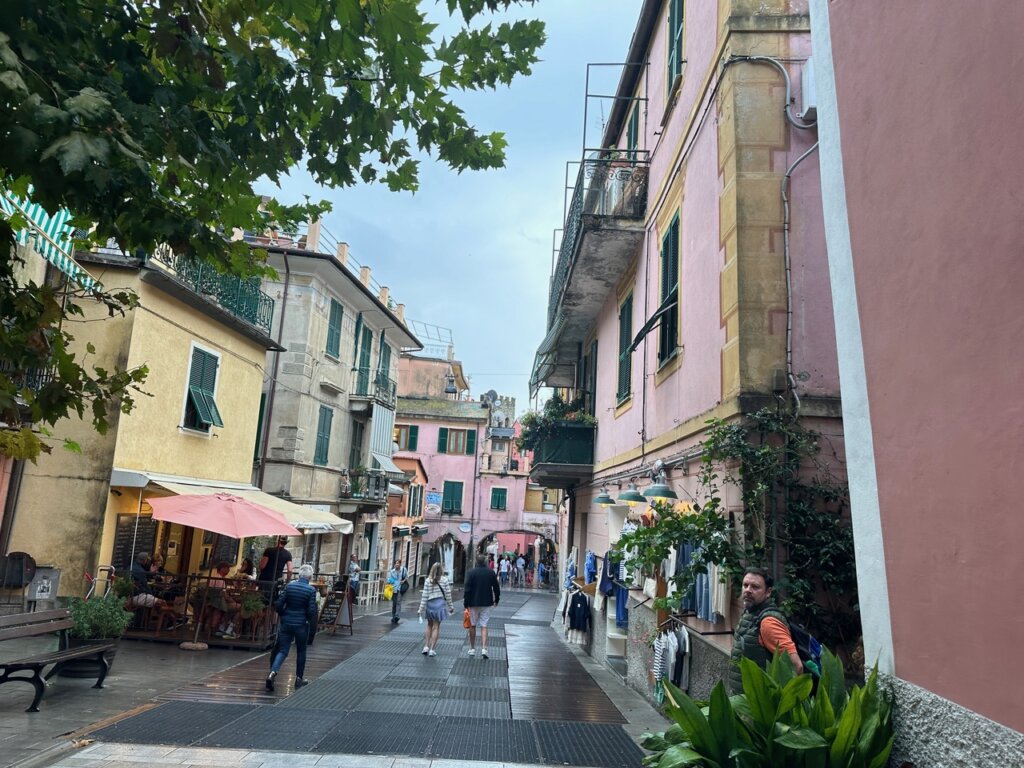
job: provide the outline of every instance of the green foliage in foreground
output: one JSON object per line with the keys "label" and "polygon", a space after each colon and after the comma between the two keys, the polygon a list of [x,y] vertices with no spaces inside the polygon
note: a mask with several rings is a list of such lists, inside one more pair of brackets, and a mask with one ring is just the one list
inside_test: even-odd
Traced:
{"label": "green foliage in foreground", "polygon": [[894,739],[889,696],[878,687],[877,670],[872,671],[864,686],[855,686],[847,692],[841,662],[825,649],[822,661],[822,676],[816,693],[812,695],[811,675],[796,676],[787,655],[778,653],[766,671],[747,658],[741,661],[743,693],[729,697],[722,682],[714,690],[708,703],[697,702],[666,681],[669,703],[665,709],[675,724],[661,734],[644,734],[640,745],[653,753],[644,759],[644,765],[665,768],[700,766],[707,768],[885,768]]}
{"label": "green foliage in foreground", "polygon": [[95,639],[118,638],[123,634],[132,620],[133,614],[125,610],[124,598],[111,594],[106,596],[87,599],[72,597],[69,602],[69,610],[75,625],[69,632],[70,636],[86,639]]}

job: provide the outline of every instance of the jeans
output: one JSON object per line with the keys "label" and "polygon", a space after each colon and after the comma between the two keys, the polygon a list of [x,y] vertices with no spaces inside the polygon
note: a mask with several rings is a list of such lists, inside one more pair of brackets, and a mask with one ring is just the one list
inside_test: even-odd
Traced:
{"label": "jeans", "polygon": [[402,594],[400,589],[396,588],[392,597],[392,618],[399,618],[401,612]]}
{"label": "jeans", "polygon": [[304,670],[306,662],[306,653],[308,633],[307,624],[295,625],[281,623],[276,646],[276,653],[270,670],[279,672],[288,654],[293,639],[296,649],[296,676],[300,678],[304,677]]}

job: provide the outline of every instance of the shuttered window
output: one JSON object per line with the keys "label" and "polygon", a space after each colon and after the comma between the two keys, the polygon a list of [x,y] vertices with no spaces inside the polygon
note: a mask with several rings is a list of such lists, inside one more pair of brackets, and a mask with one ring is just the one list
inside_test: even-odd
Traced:
{"label": "shuttered window", "polygon": [[315,452],[313,462],[315,465],[324,466],[328,463],[329,447],[330,443],[331,429],[333,418],[333,410],[327,406],[320,405],[319,410],[319,414],[317,430]]}
{"label": "shuttered window", "polygon": [[437,447],[437,452],[443,454],[468,455],[475,455],[477,432],[473,430],[450,429],[443,427],[439,429]]}
{"label": "shuttered window", "polygon": [[444,481],[442,505],[442,514],[462,515],[462,511],[463,483],[452,481]]}
{"label": "shuttered window", "polygon": [[639,106],[634,106],[630,114],[627,126],[627,149],[630,162],[635,162],[638,158],[638,154],[636,151],[638,147],[639,133]]}
{"label": "shuttered window", "polygon": [[491,488],[490,508],[498,510],[507,510],[507,488]]}
{"label": "shuttered window", "polygon": [[676,77],[682,73],[683,61],[684,0],[669,0],[668,35],[667,83],[671,93]]}
{"label": "shuttered window", "polygon": [[416,451],[418,446],[418,425],[395,425],[394,441],[398,444],[398,450],[405,451]]}
{"label": "shuttered window", "polygon": [[632,329],[633,297],[631,293],[622,303],[619,310],[618,373],[617,400],[620,403],[629,398],[631,393],[631,357],[630,348],[632,340]]}
{"label": "shuttered window", "polygon": [[[679,248],[680,230],[679,217],[677,213],[662,240],[661,257],[660,297],[662,304],[674,294],[678,297],[679,279]],[[658,342],[658,361],[659,365],[675,355],[678,345],[678,303],[672,312],[667,312],[662,316]]]}
{"label": "shuttered window", "polygon": [[216,388],[219,361],[216,356],[198,348],[193,348],[188,383],[188,394],[183,427],[208,432],[211,426],[224,427],[223,421],[214,397]]}
{"label": "shuttered window", "polygon": [[343,309],[341,304],[335,300],[331,298],[330,305],[326,349],[326,353],[334,358],[338,358],[340,354],[340,346]]}

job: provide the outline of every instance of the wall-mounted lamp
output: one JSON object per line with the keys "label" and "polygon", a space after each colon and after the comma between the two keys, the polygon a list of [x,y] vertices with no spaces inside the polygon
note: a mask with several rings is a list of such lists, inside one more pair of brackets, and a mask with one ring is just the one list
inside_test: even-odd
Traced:
{"label": "wall-mounted lamp", "polygon": [[453,371],[451,367],[449,367],[446,377],[446,383],[444,391],[445,395],[455,395],[458,391],[455,385],[455,379]]}
{"label": "wall-mounted lamp", "polygon": [[626,490],[620,493],[617,502],[619,504],[628,504],[631,508],[648,500],[639,492],[634,482],[630,482]]}
{"label": "wall-mounted lamp", "polygon": [[613,506],[616,502],[610,495],[606,486],[602,486],[599,494],[593,501],[593,503],[605,508]]}
{"label": "wall-mounted lamp", "polygon": [[644,490],[643,494],[646,499],[650,501],[671,501],[678,500],[678,495],[667,484],[664,469],[656,472],[652,472],[653,484]]}

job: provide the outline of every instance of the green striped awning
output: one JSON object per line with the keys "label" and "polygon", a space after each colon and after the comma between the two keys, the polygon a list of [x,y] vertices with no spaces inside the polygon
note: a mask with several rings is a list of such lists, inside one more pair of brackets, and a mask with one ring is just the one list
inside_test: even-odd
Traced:
{"label": "green striped awning", "polygon": [[17,242],[22,245],[29,245],[54,266],[86,290],[93,291],[103,290],[101,284],[87,273],[74,259],[71,254],[72,240],[71,213],[61,208],[52,216],[41,206],[3,191],[0,195],[0,209],[9,218],[19,213],[27,219],[29,225],[15,234]]}

